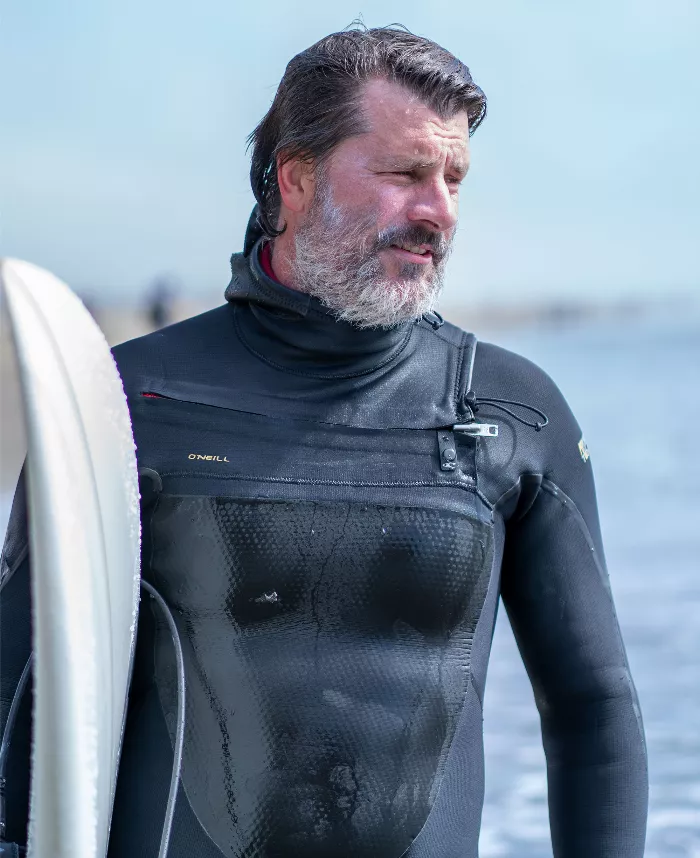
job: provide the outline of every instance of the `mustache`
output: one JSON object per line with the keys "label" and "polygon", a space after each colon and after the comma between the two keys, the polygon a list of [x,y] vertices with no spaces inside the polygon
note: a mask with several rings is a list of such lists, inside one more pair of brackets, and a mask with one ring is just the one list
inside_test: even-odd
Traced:
{"label": "mustache", "polygon": [[401,226],[389,227],[378,234],[375,244],[375,251],[386,249],[395,244],[425,245],[429,247],[436,263],[440,261],[447,255],[453,240],[440,233],[436,233],[418,225]]}

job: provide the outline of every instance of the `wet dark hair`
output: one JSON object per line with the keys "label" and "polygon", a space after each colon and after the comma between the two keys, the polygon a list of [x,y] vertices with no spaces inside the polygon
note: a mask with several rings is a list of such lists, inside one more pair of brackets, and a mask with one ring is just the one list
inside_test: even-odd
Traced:
{"label": "wet dark hair", "polygon": [[258,204],[257,217],[260,228],[271,238],[281,234],[275,227],[281,203],[277,176],[277,158],[281,155],[282,163],[299,157],[316,166],[320,165],[340,142],[364,131],[366,127],[360,110],[362,84],[372,79],[385,79],[405,86],[445,119],[462,110],[467,111],[471,135],[486,115],[486,96],[473,80],[467,66],[438,44],[413,34],[400,25],[369,29],[356,21],[349,29],[328,35],[293,58],[287,66],[270,109],[249,137],[248,146],[252,148],[251,185]]}

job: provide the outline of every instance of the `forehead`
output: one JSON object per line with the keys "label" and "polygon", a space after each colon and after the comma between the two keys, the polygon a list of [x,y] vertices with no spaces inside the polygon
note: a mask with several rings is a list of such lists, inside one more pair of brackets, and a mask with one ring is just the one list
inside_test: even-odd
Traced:
{"label": "forehead", "polygon": [[469,134],[468,117],[466,111],[460,111],[447,119],[442,118],[416,95],[400,85],[386,80],[373,80],[365,85],[362,100],[362,109],[369,130],[357,138],[361,145],[370,150],[369,154],[379,157],[418,157],[427,161],[440,160],[446,155],[448,162],[467,170],[469,158]]}

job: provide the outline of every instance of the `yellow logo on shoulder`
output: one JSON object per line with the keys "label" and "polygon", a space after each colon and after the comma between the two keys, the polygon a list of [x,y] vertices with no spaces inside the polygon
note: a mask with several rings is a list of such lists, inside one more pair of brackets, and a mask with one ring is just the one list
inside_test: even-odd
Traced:
{"label": "yellow logo on shoulder", "polygon": [[225,463],[229,463],[229,459],[225,456],[223,457],[215,455],[206,455],[191,453],[187,455],[189,460],[210,461]]}
{"label": "yellow logo on shoulder", "polygon": [[578,443],[578,447],[581,457],[584,462],[587,462],[590,456],[590,454],[586,443],[583,436]]}

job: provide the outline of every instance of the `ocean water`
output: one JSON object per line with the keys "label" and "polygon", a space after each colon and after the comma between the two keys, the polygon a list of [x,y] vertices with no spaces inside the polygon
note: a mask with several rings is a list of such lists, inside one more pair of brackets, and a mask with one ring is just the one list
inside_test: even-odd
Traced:
{"label": "ocean water", "polygon": [[[700,317],[663,316],[621,324],[610,322],[571,326],[559,330],[531,328],[517,332],[479,335],[532,358],[551,374],[568,399],[584,431],[596,477],[600,512],[613,593],[642,709],[649,751],[651,792],[646,858],[700,858]],[[546,780],[538,717],[529,683],[504,614],[501,610],[493,645],[485,699],[486,796],[480,848],[481,858],[551,858],[546,799]],[[4,531],[11,498],[0,495],[0,532]]]}
{"label": "ocean water", "polygon": [[[645,724],[650,766],[650,810],[645,858],[700,858],[700,318],[660,317],[627,324],[601,323],[559,330],[528,330],[491,339],[536,361],[552,376],[567,397],[581,425],[591,453],[611,584]],[[494,639],[485,698],[486,797],[480,847],[481,858],[552,858],[547,811],[545,766],[538,717],[531,690],[504,612],[500,612]]]}

